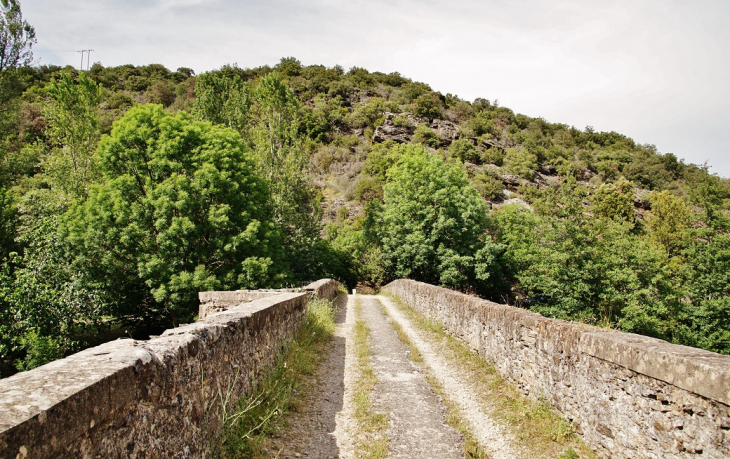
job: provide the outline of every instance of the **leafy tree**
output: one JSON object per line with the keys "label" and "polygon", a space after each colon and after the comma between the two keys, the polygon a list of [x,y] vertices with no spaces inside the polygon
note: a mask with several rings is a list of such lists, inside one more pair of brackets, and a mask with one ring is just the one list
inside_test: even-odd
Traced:
{"label": "leafy tree", "polygon": [[479,151],[470,140],[464,139],[458,139],[449,144],[448,152],[452,157],[457,158],[462,162],[470,162],[474,163],[479,161],[480,157]]}
{"label": "leafy tree", "polygon": [[231,72],[225,68],[218,71],[205,73],[197,77],[195,85],[196,98],[194,102],[192,112],[195,118],[233,128],[246,137],[249,125],[251,102],[251,95],[248,86],[241,76]]}
{"label": "leafy tree", "polygon": [[425,146],[433,148],[437,148],[440,144],[439,135],[425,125],[420,125],[416,127],[413,136],[413,142],[418,143]]}
{"label": "leafy tree", "polygon": [[500,177],[498,177],[496,173],[490,172],[482,172],[480,171],[474,175],[472,180],[477,191],[483,198],[489,201],[497,201],[502,199],[504,195],[504,184]]}
{"label": "leafy tree", "polygon": [[441,110],[442,103],[438,96],[433,93],[426,93],[428,94],[423,94],[417,97],[413,104],[413,112],[415,116],[425,118],[431,121],[431,120],[443,117]]}
{"label": "leafy tree", "polygon": [[493,243],[486,232],[488,224],[487,207],[469,182],[463,168],[455,164],[444,163],[439,156],[429,154],[423,147],[412,145],[403,146],[403,157],[388,173],[388,182],[385,187],[384,205],[380,219],[379,235],[381,239],[386,266],[390,277],[405,277],[461,289],[480,287],[483,291],[489,282],[494,281],[498,271],[498,258],[502,247]]}
{"label": "leafy tree", "polygon": [[605,325],[619,324],[626,330],[667,338],[671,336],[671,312],[678,304],[671,302],[672,283],[664,269],[667,257],[631,233],[630,223],[609,219],[591,219],[576,205],[564,219],[549,215],[539,216],[512,204],[497,211],[497,223],[500,230],[500,241],[507,246],[506,260],[520,286],[529,295],[543,295],[549,301],[531,306],[535,310],[549,316]]}
{"label": "leafy tree", "polygon": [[10,192],[3,188],[0,188],[0,261],[4,260],[9,253],[15,249],[15,239],[17,220],[17,209],[14,197]]}
{"label": "leafy tree", "polygon": [[20,4],[17,0],[0,0],[0,72],[18,67],[30,65],[33,61],[32,46],[37,42],[34,28],[23,19]]}
{"label": "leafy tree", "polygon": [[277,72],[272,72],[261,80],[255,91],[255,98],[257,106],[257,118],[252,137],[255,145],[254,153],[260,172],[266,179],[269,186],[270,198],[274,211],[274,218],[283,230],[284,244],[291,256],[292,268],[297,277],[304,280],[316,275],[310,268],[308,251],[319,238],[321,210],[319,203],[320,197],[313,185],[307,172],[309,165],[309,158],[298,135],[300,123],[300,105],[294,94],[281,79]]}
{"label": "leafy tree", "polygon": [[45,173],[51,185],[73,197],[86,195],[88,185],[98,180],[99,172],[96,163],[95,150],[99,135],[99,106],[103,98],[102,88],[82,73],[76,79],[69,73],[62,73],[58,78],[53,80],[46,90],[49,102],[43,106],[43,116],[47,123],[46,135],[51,146],[51,151],[43,162]]}
{"label": "leafy tree", "polygon": [[86,271],[103,270],[107,282],[116,282],[115,278],[126,277],[130,286],[137,279],[146,285],[152,302],[160,306],[173,321],[190,316],[196,304],[196,293],[203,290],[269,287],[279,285],[286,279],[281,262],[279,233],[272,220],[265,184],[258,176],[240,136],[234,130],[194,121],[183,112],[169,116],[158,104],[133,107],[115,124],[111,134],[100,142],[99,153],[105,181],[102,185],[92,188],[88,200],[71,211],[68,224],[69,238],[80,249],[77,264]]}
{"label": "leafy tree", "polygon": [[654,192],[651,197],[651,203],[652,207],[647,219],[647,227],[650,240],[658,244],[662,247],[671,255],[678,255],[681,250],[685,245],[689,236],[690,212],[684,200],[672,194],[668,191]]}

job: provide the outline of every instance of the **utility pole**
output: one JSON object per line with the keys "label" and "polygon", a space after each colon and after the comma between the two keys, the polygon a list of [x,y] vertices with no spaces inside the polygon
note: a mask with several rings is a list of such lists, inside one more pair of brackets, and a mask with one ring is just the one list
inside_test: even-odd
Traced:
{"label": "utility pole", "polygon": [[85,50],[81,50],[76,52],[81,53],[81,61],[80,70],[83,70],[83,66],[84,54],[85,52],[87,55],[87,69],[85,70],[89,70],[90,66],[90,53],[95,51],[92,49],[87,49]]}

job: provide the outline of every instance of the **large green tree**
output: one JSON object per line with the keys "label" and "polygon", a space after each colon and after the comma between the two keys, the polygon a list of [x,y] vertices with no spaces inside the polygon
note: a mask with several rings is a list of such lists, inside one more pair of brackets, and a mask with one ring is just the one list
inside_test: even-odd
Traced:
{"label": "large green tree", "polygon": [[70,238],[79,249],[79,264],[82,270],[101,270],[110,284],[117,283],[119,277],[128,278],[128,283],[143,282],[149,293],[148,303],[158,306],[172,319],[189,316],[197,302],[197,292],[205,290],[268,287],[281,285],[287,276],[280,265],[281,260],[279,231],[273,221],[265,183],[258,175],[240,135],[233,130],[203,122],[195,122],[186,113],[168,114],[158,104],[131,108],[124,117],[115,123],[111,135],[100,141],[99,154],[105,182],[91,189],[88,200],[73,211],[68,226]]}
{"label": "large green tree", "polygon": [[487,232],[489,223],[488,208],[469,181],[462,165],[444,162],[440,156],[430,154],[423,147],[414,145],[395,146],[399,160],[388,173],[388,181],[384,190],[384,202],[377,231],[381,240],[386,266],[391,278],[405,277],[460,289],[477,288],[485,292],[492,281],[497,280],[499,269],[498,259],[502,248],[493,242]]}
{"label": "large green tree", "polygon": [[274,209],[274,218],[281,227],[284,235],[284,244],[290,255],[291,266],[296,276],[302,280],[309,280],[322,274],[310,268],[314,265],[308,261],[314,255],[311,251],[320,239],[321,220],[320,196],[313,184],[309,173],[309,157],[298,134],[301,122],[300,113],[300,104],[292,91],[285,83],[277,72],[271,72],[262,79],[254,91],[256,104],[255,123],[252,133],[254,152],[258,167],[268,182],[271,202]]}

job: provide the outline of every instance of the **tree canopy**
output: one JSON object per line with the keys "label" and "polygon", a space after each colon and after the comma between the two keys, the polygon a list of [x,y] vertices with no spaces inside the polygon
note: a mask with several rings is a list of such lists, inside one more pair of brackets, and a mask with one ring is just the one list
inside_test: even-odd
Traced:
{"label": "tree canopy", "polygon": [[196,293],[203,290],[248,288],[281,285],[287,276],[277,263],[281,259],[279,230],[274,224],[264,182],[255,172],[255,166],[240,136],[234,130],[192,120],[186,113],[168,114],[158,105],[146,105],[131,109],[115,124],[110,136],[104,138],[99,147],[100,164],[104,174],[104,182],[90,190],[89,198],[73,211],[68,222],[69,237],[79,247],[84,247],[77,262],[86,270],[100,269],[116,281],[121,276],[131,284],[138,280],[146,285],[155,303],[176,315],[189,316],[197,301]]}
{"label": "tree canopy", "polygon": [[23,19],[20,4],[17,0],[0,0],[0,72],[8,69],[12,69],[32,64],[33,59],[32,48],[36,41],[35,29],[28,22]]}

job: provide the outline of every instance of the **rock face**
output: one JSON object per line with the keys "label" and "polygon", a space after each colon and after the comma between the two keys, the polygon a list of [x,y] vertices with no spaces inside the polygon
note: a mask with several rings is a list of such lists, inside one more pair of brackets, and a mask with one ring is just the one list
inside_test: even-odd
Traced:
{"label": "rock face", "polygon": [[[399,114],[389,112],[385,112],[384,115],[385,120],[383,125],[377,127],[373,136],[373,142],[378,142],[393,141],[399,143],[406,143],[411,142],[416,126],[421,125],[426,125],[438,135],[442,146],[448,146],[451,142],[459,137],[459,129],[457,125],[449,121],[435,119],[429,124],[428,119],[416,117],[411,113],[406,112]],[[394,121],[397,117],[399,121],[397,125]]]}
{"label": "rock face", "polygon": [[[236,401],[250,389],[255,378],[273,364],[282,345],[295,336],[305,316],[305,306],[310,296],[334,298],[339,284],[328,279],[304,287],[302,293],[285,293],[249,302],[210,315],[201,321],[166,331],[159,337],[146,341],[126,339],[107,343],[0,381],[0,458],[98,458],[156,457],[211,458],[211,447],[220,428],[224,410],[231,410],[233,406],[224,406],[220,395],[230,391],[230,401]],[[241,292],[211,292],[206,299],[222,303],[231,300]]]}
{"label": "rock face", "polygon": [[447,146],[454,140],[458,139],[459,135],[459,128],[455,123],[448,121],[436,119],[431,123],[430,128],[435,131],[438,135],[442,145]]}
{"label": "rock face", "polygon": [[730,357],[698,349],[670,344],[662,340],[546,318],[525,310],[495,303],[415,281],[398,280],[383,288],[428,317],[442,324],[447,332],[461,340],[496,367],[502,376],[533,398],[547,400],[571,421],[576,432],[603,457],[661,458],[687,458],[699,455],[710,458],[730,458]]}

